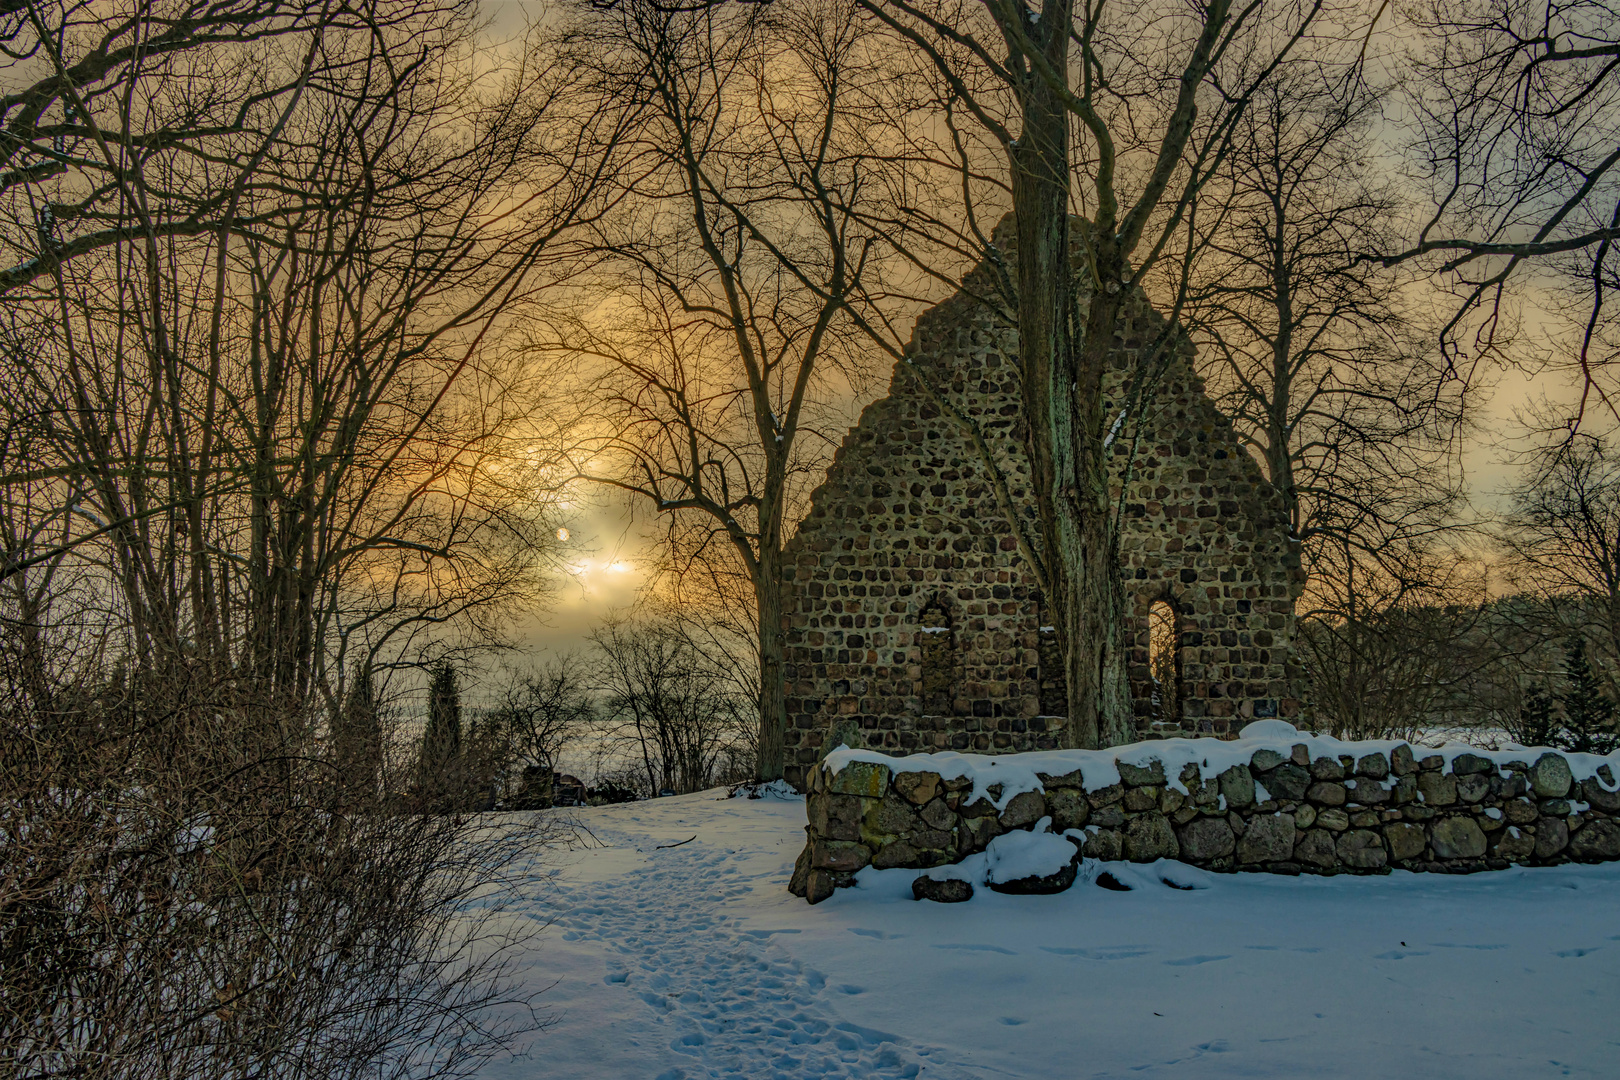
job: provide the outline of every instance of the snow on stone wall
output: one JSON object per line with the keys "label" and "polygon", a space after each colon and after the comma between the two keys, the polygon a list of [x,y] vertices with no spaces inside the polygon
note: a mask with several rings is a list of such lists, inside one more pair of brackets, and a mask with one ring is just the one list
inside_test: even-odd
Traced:
{"label": "snow on stone wall", "polygon": [[1526,865],[1620,860],[1620,753],[1604,757],[1537,748],[1490,751],[1453,743],[1434,750],[1388,741],[1348,742],[1300,733],[1281,720],[1251,723],[1234,742],[1206,738],[1157,740],[1099,751],[1056,751],[990,756],[943,753],[896,757],[839,748],[809,775],[807,844],[795,868],[790,889],[815,904],[868,868],[932,870],[913,887],[920,898],[965,899],[979,870],[995,864],[992,844],[1016,831],[1063,836],[1074,850],[1070,865],[1007,883],[989,875],[976,882],[1009,891],[1051,891],[1072,882],[1078,859],[1143,862],[1172,859],[1213,871],[1261,871],[1286,874],[1387,873],[1391,868],[1456,874]]}

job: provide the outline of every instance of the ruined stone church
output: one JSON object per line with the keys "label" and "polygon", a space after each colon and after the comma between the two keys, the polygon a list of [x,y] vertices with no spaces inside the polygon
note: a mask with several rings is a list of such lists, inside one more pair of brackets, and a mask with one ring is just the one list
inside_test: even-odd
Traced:
{"label": "ruined stone church", "polygon": [[[888,396],[869,405],[845,439],[788,550],[785,587],[786,779],[802,788],[806,770],[839,740],[894,754],[948,750],[993,753],[1057,748],[1067,708],[1061,656],[1034,576],[1024,564],[981,457],[953,418],[939,413],[913,375],[897,365]],[[1115,503],[1121,506],[1121,568],[1126,587],[1128,671],[1140,735],[1233,733],[1251,718],[1297,716],[1300,675],[1290,653],[1303,574],[1282,501],[1195,374],[1191,344],[1182,340],[1168,355],[1139,425],[1120,425],[1111,444]],[[955,410],[975,420],[1031,527],[1035,519],[1021,414],[1016,332],[963,292],[918,319],[909,357]],[[1108,415],[1118,415],[1129,375],[1165,324],[1140,295],[1122,310],[1111,373],[1105,383]]]}

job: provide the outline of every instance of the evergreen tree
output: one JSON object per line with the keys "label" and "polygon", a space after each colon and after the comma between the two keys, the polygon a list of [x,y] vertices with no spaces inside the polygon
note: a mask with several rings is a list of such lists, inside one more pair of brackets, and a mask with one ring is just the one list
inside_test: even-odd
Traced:
{"label": "evergreen tree", "polygon": [[1615,729],[1615,704],[1605,695],[1597,674],[1591,666],[1583,636],[1574,635],[1566,643],[1567,689],[1560,697],[1564,712],[1565,729],[1558,743],[1562,748],[1577,752],[1608,754],[1620,745],[1620,732]]}
{"label": "evergreen tree", "polygon": [[1517,735],[1520,742],[1526,746],[1551,746],[1557,726],[1554,711],[1554,701],[1545,687],[1538,683],[1529,686],[1521,707]]}
{"label": "evergreen tree", "polygon": [[460,788],[459,779],[462,750],[461,710],[459,696],[459,678],[454,666],[445,661],[434,669],[429,688],[429,713],[421,744],[416,781],[417,794],[426,807],[433,809],[453,809]]}
{"label": "evergreen tree", "polygon": [[346,699],[333,717],[332,732],[332,759],[337,772],[339,789],[345,802],[368,802],[376,797],[380,785],[382,761],[382,733],[374,682],[369,665],[356,665]]}

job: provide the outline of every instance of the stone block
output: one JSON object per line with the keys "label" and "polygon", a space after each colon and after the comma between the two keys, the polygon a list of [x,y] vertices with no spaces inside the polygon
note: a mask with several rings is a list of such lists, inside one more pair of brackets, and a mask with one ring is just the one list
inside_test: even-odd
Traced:
{"label": "stone block", "polygon": [[1221,773],[1218,779],[1219,792],[1224,797],[1229,808],[1238,809],[1245,808],[1253,805],[1255,798],[1255,787],[1252,775],[1247,767],[1239,765],[1230,768]]}
{"label": "stone block", "polygon": [[1344,831],[1350,827],[1350,819],[1347,812],[1338,808],[1328,808],[1318,812],[1315,823],[1320,827],[1336,832]]}
{"label": "stone block", "polygon": [[1346,784],[1349,801],[1367,806],[1379,806],[1391,800],[1391,793],[1380,781],[1365,777],[1358,777]]}
{"label": "stone block", "polygon": [[1336,758],[1320,757],[1312,761],[1309,768],[1312,777],[1319,781],[1337,781],[1343,779],[1345,772],[1343,766]]}
{"label": "stone block", "polygon": [[1321,829],[1312,829],[1298,834],[1292,855],[1294,860],[1324,869],[1333,868],[1337,863],[1337,858],[1333,834]]}
{"label": "stone block", "polygon": [[1224,819],[1216,817],[1198,817],[1176,830],[1180,851],[1180,856],[1185,862],[1204,863],[1231,855],[1235,851],[1236,841],[1230,828]]}
{"label": "stone block", "polygon": [[1046,796],[1047,811],[1053,817],[1052,828],[1057,832],[1085,827],[1090,816],[1090,807],[1082,792],[1068,788],[1048,789]]}
{"label": "stone block", "polygon": [[1161,786],[1165,784],[1166,778],[1162,762],[1154,758],[1146,768],[1116,761],[1116,764],[1123,784],[1128,787]]}
{"label": "stone block", "polygon": [[1424,829],[1420,826],[1412,823],[1396,822],[1384,826],[1385,839],[1392,859],[1398,863],[1422,857],[1427,841]]}
{"label": "stone block", "polygon": [[1418,774],[1418,793],[1425,806],[1440,807],[1451,805],[1457,803],[1457,778],[1453,775],[1429,771]]}
{"label": "stone block", "polygon": [[1128,788],[1122,801],[1122,805],[1127,813],[1137,813],[1158,808],[1160,789],[1152,787]]}
{"label": "stone block", "polygon": [[1390,756],[1390,767],[1392,772],[1399,777],[1409,776],[1419,770],[1409,745],[1402,743],[1392,750]]}
{"label": "stone block", "polygon": [[1390,759],[1381,753],[1372,753],[1361,757],[1356,761],[1355,771],[1358,776],[1381,782],[1390,775],[1391,767]]}
{"label": "stone block", "polygon": [[1087,792],[1087,798],[1093,808],[1099,808],[1119,802],[1123,798],[1124,792],[1124,785],[1115,783]]}
{"label": "stone block", "polygon": [[1514,862],[1521,862],[1530,858],[1534,855],[1536,839],[1532,833],[1521,831],[1517,826],[1508,826],[1496,840],[1494,849],[1497,856]]}
{"label": "stone block", "polygon": [[899,868],[925,868],[939,864],[940,860],[934,859],[930,855],[918,849],[906,840],[897,840],[880,848],[871,855],[871,866],[880,870]]}
{"label": "stone block", "polygon": [[1123,850],[1123,840],[1119,831],[1112,829],[1102,829],[1089,833],[1082,846],[1083,857],[1102,861],[1120,861]]}
{"label": "stone block", "polygon": [[1039,791],[1025,791],[1012,796],[1000,814],[998,820],[1003,830],[1011,830],[1031,826],[1046,814],[1045,800]]}
{"label": "stone block", "polygon": [[1296,801],[1302,800],[1310,783],[1310,773],[1304,768],[1294,763],[1285,763],[1265,773],[1258,778],[1273,799]]}
{"label": "stone block", "polygon": [[1572,785],[1573,778],[1567,761],[1560,755],[1549,753],[1542,755],[1528,770],[1528,779],[1532,789],[1537,796],[1543,798],[1561,798],[1568,794]]}
{"label": "stone block", "polygon": [[855,796],[834,794],[814,794],[807,798],[807,816],[811,828],[823,838],[851,841],[860,840],[860,826],[868,801]]}
{"label": "stone block", "polygon": [[1037,771],[1037,778],[1050,793],[1055,789],[1083,789],[1085,785],[1082,769],[1076,769],[1069,772],[1055,775]]}
{"label": "stone block", "polygon": [[941,792],[941,777],[935,772],[899,772],[894,775],[892,783],[895,791],[914,805],[921,807],[933,800]]}
{"label": "stone block", "polygon": [[1076,879],[1081,853],[1077,849],[1069,862],[1055,873],[1048,875],[1034,875],[1003,882],[989,881],[989,887],[996,892],[1015,895],[1043,895],[1059,893],[1071,887]]}
{"label": "stone block", "polygon": [[1318,815],[1317,809],[1309,803],[1301,803],[1294,811],[1297,829],[1304,830],[1309,829],[1315,822]]}
{"label": "stone block", "polygon": [[938,881],[925,875],[915,878],[912,884],[913,898],[918,901],[925,900],[942,903],[955,903],[964,902],[971,899],[974,891],[971,883],[965,880],[949,879]]}
{"label": "stone block", "polygon": [[1527,799],[1519,798],[1506,801],[1502,807],[1505,819],[1509,824],[1522,825],[1533,824],[1539,815],[1539,811],[1536,805]]}
{"label": "stone block", "polygon": [[1388,863],[1388,856],[1379,833],[1367,829],[1356,829],[1340,834],[1335,843],[1336,854],[1341,864],[1355,869],[1368,870],[1380,869]]}
{"label": "stone block", "polygon": [[818,904],[831,896],[835,888],[835,881],[831,872],[824,870],[812,870],[807,874],[805,899],[812,905]]}
{"label": "stone block", "polygon": [[1454,758],[1451,765],[1451,772],[1457,776],[1492,774],[1496,772],[1494,763],[1488,759],[1471,753],[1463,753]]}
{"label": "stone block", "polygon": [[1127,860],[1135,862],[1150,862],[1160,858],[1178,858],[1179,844],[1169,821],[1163,815],[1156,812],[1147,812],[1132,818],[1127,822],[1124,837],[1124,855]]}
{"label": "stone block", "polygon": [[789,894],[802,898],[807,895],[808,887],[808,875],[812,869],[811,862],[811,845],[807,844],[797,857],[788,887]]}
{"label": "stone block", "polygon": [[829,779],[828,788],[830,792],[873,798],[882,798],[888,791],[891,772],[887,765],[871,762],[856,761],[848,763]]}
{"label": "stone block", "polygon": [[1596,862],[1620,859],[1620,825],[1606,819],[1594,819],[1572,837],[1569,846],[1569,853],[1572,859],[1583,862]]}
{"label": "stone block", "polygon": [[1581,798],[1591,806],[1607,813],[1620,813],[1620,790],[1611,791],[1604,787],[1597,778],[1589,778],[1581,783]]}
{"label": "stone block", "polygon": [[1489,794],[1490,786],[1490,776],[1478,773],[1457,775],[1456,790],[1457,796],[1464,804],[1471,804],[1478,803]]}
{"label": "stone block", "polygon": [[1347,794],[1345,785],[1336,782],[1326,781],[1319,781],[1310,785],[1305,794],[1306,799],[1313,803],[1323,806],[1343,806],[1347,800]]}
{"label": "stone block", "polygon": [[1251,818],[1237,846],[1236,856],[1239,862],[1248,864],[1285,861],[1292,856],[1295,834],[1295,822],[1292,814],[1279,813]]}
{"label": "stone block", "polygon": [[1485,834],[1472,818],[1454,816],[1438,819],[1430,826],[1430,843],[1438,859],[1477,858],[1484,855],[1487,847]]}
{"label": "stone block", "polygon": [[916,830],[926,827],[912,805],[906,800],[892,791],[879,800],[866,802],[866,812],[861,823],[861,838],[875,849],[881,847],[886,838],[903,837]]}
{"label": "stone block", "polygon": [[1562,818],[1540,817],[1536,824],[1536,842],[1534,850],[1535,857],[1539,859],[1550,859],[1562,853],[1569,844],[1569,831],[1566,823]]}
{"label": "stone block", "polygon": [[963,818],[957,832],[959,855],[965,855],[984,850],[992,839],[1001,834],[1002,831],[995,817]]}
{"label": "stone block", "polygon": [[810,867],[814,869],[853,873],[863,868],[873,861],[872,853],[864,844],[845,841],[817,840],[811,846]]}
{"label": "stone block", "polygon": [[922,808],[918,815],[924,823],[931,829],[949,832],[957,824],[957,816],[949,807],[943,798],[937,797]]}
{"label": "stone block", "polygon": [[1259,749],[1252,755],[1250,765],[1251,770],[1256,773],[1266,772],[1289,760],[1286,756],[1269,749]]}

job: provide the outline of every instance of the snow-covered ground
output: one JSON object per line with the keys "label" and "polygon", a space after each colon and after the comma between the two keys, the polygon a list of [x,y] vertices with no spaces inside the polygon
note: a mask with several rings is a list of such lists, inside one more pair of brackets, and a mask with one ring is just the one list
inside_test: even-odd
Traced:
{"label": "snow-covered ground", "polygon": [[1523,869],[1464,877],[1410,874],[1334,879],[1208,874],[1176,865],[1106,868],[1137,887],[1127,893],[1096,887],[1094,863],[1070,892],[1054,896],[1003,896],[982,889],[968,904],[940,905],[910,899],[911,871],[888,871],[813,908],[785,892],[791,866],[803,843],[803,802],[729,799],[716,792],[576,812],[601,846],[550,855],[558,874],[523,914],[550,924],[524,959],[553,1025],[530,1040],[527,1056],[490,1066],[486,1079],[693,1080],[700,1078],[1306,1077],[1495,1078],[1620,1076],[1620,865]]}

